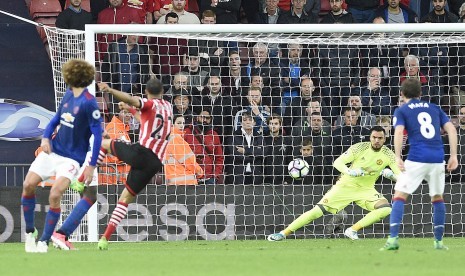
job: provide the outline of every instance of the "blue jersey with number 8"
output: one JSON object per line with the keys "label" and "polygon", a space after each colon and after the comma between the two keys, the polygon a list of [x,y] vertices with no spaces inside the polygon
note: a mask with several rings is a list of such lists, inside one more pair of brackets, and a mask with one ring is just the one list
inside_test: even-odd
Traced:
{"label": "blue jersey with number 8", "polygon": [[444,147],[441,135],[441,127],[449,121],[448,117],[440,107],[434,104],[416,99],[412,99],[407,103],[396,109],[394,113],[393,123],[394,127],[402,125],[404,126],[408,134],[408,139],[410,147],[407,160],[424,163],[444,163]]}

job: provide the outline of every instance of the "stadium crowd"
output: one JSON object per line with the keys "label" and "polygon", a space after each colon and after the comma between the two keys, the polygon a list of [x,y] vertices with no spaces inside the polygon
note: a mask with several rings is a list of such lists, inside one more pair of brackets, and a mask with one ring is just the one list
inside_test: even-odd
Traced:
{"label": "stadium crowd", "polygon": [[[135,95],[143,95],[146,81],[153,77],[162,80],[165,90],[165,99],[172,101],[174,118],[182,118],[184,130],[178,129],[176,135],[183,138],[191,148],[184,154],[195,154],[195,160],[190,161],[193,169],[186,173],[186,180],[190,175],[198,181],[178,181],[175,185],[216,184],[220,183],[237,184],[288,183],[297,182],[305,184],[331,183],[336,173],[330,166],[335,159],[352,145],[366,140],[370,128],[375,125],[382,125],[388,133],[386,145],[391,146],[391,117],[396,107],[402,104],[399,89],[403,81],[410,78],[418,78],[422,84],[423,99],[439,104],[448,114],[456,117],[460,143],[459,158],[465,143],[465,106],[465,67],[465,44],[408,44],[348,45],[324,44],[314,45],[266,43],[262,42],[252,43],[157,37],[119,36],[121,35],[98,35],[97,66],[101,81],[109,83],[111,87]],[[92,1],[90,14],[80,8],[81,0],[62,1],[68,5],[58,17],[56,27],[82,29],[87,23],[110,24],[327,24],[366,23],[378,24],[427,22],[432,23],[450,23],[463,22],[465,18],[465,0],[384,0],[286,0],[106,0]],[[287,164],[296,157],[306,159],[312,170],[304,180],[295,180],[287,176]],[[124,120],[128,124],[125,128],[134,142],[139,127],[132,117]],[[119,114],[118,103],[109,96],[105,101],[111,114]]]}

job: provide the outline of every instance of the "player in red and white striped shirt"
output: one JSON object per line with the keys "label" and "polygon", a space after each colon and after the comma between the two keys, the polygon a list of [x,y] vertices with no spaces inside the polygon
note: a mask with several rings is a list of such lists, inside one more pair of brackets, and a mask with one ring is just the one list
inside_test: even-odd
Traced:
{"label": "player in red and white striped shirt", "polygon": [[154,175],[161,170],[172,125],[173,108],[169,102],[162,99],[163,95],[163,86],[160,80],[152,79],[147,82],[145,93],[147,98],[134,97],[127,93],[110,88],[106,83],[98,83],[99,91],[106,93],[110,93],[117,99],[135,108],[139,109],[140,113],[140,123],[141,127],[139,143],[131,144],[118,140],[104,139],[101,146],[110,153],[131,166],[125,185],[125,188],[121,194],[116,207],[112,215],[105,231],[98,244],[98,248],[102,250],[108,250],[108,241],[118,225],[127,213],[127,207],[129,203],[133,202],[137,194],[145,188]]}

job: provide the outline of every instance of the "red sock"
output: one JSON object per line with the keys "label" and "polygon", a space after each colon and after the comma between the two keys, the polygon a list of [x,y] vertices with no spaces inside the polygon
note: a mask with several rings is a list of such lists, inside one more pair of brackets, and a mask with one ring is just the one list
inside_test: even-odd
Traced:
{"label": "red sock", "polygon": [[[107,150],[101,147],[100,149],[99,156],[97,162],[97,166],[100,166],[102,164],[106,154],[107,154]],[[83,183],[84,181],[84,174],[81,174],[78,179],[79,182]],[[89,159],[87,163],[90,163],[90,159]]]}
{"label": "red sock", "polygon": [[110,220],[106,229],[103,235],[107,240],[109,240],[112,234],[115,232],[116,228],[121,221],[126,215],[128,211],[127,204],[123,202],[118,202],[118,203],[111,216]]}

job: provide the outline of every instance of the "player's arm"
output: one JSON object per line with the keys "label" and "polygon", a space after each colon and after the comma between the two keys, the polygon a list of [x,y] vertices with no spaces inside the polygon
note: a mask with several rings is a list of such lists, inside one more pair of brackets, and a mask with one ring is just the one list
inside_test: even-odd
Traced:
{"label": "player's arm", "polygon": [[130,94],[112,88],[106,83],[98,83],[99,90],[102,92],[111,94],[120,101],[122,101],[128,104],[137,108],[139,108],[142,106],[141,101],[139,97],[131,96]]}
{"label": "player's arm", "polygon": [[41,145],[42,151],[48,154],[52,153],[52,149],[50,143],[53,134],[56,128],[60,123],[61,109],[61,104],[59,108],[59,109],[52,118],[49,123],[46,127],[44,131],[43,137],[41,141]]}
{"label": "player's arm", "polygon": [[128,104],[124,102],[120,102],[118,103],[119,109],[123,109],[131,113],[135,119],[136,119],[139,123],[141,119],[140,117],[140,113],[133,107],[128,105]]}
{"label": "player's arm", "polygon": [[364,171],[360,168],[352,169],[347,167],[346,164],[350,163],[354,161],[356,157],[352,149],[352,147],[350,147],[346,152],[341,155],[333,162],[333,166],[340,172],[344,174],[347,174],[354,177],[360,176],[364,176]]}
{"label": "player's arm", "polygon": [[447,132],[448,136],[450,151],[450,156],[448,162],[447,168],[450,172],[451,171],[455,170],[458,166],[457,153],[457,145],[458,141],[457,136],[457,132],[453,124],[449,121],[443,125],[444,130]]}
{"label": "player's arm", "polygon": [[398,125],[395,127],[394,138],[394,148],[396,160],[399,169],[403,172],[404,168],[402,157],[402,147],[404,135],[404,131],[405,127],[402,125]]}

